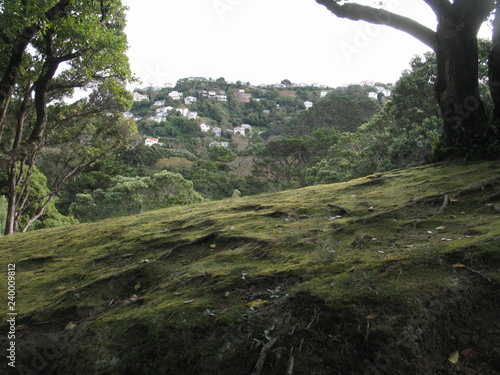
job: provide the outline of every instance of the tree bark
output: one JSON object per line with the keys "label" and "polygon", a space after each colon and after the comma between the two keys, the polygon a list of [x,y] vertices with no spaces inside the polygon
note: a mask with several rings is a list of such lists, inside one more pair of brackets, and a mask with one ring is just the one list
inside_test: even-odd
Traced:
{"label": "tree bark", "polygon": [[[445,146],[444,155],[454,157],[470,154],[469,149],[479,150],[490,135],[485,107],[479,94],[478,75],[478,51],[477,34],[481,25],[492,11],[494,6],[495,0],[454,0],[452,4],[449,0],[424,0],[438,17],[438,27],[436,33],[413,20],[387,11],[353,3],[340,4],[335,0],[315,0],[325,6],[338,17],[385,25],[405,32],[429,46],[436,52],[438,73],[436,79],[435,92],[444,122],[444,134],[441,142]],[[494,51],[494,66],[491,79],[493,83],[500,82],[500,42]],[[500,89],[496,91],[498,105],[496,115],[500,117]]]}
{"label": "tree bark", "polygon": [[500,1],[496,1],[495,10],[495,16],[493,22],[493,33],[492,38],[493,46],[488,58],[489,78],[489,86],[492,99],[494,104],[492,123],[500,124]]}
{"label": "tree bark", "polygon": [[487,120],[484,105],[479,94],[478,77],[478,54],[477,33],[470,26],[459,26],[445,22],[440,22],[438,29],[436,54],[438,71],[435,86],[436,95],[443,119],[444,125],[444,134],[443,141],[446,146],[459,152],[459,148],[472,147],[477,138],[482,139],[486,135],[487,127]]}

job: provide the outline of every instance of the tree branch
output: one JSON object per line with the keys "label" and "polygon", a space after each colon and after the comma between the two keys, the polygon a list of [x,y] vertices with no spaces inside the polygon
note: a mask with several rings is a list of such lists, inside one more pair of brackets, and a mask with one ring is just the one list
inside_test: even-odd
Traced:
{"label": "tree branch", "polygon": [[414,37],[434,50],[436,49],[436,32],[409,18],[384,10],[353,3],[339,5],[336,0],[316,0],[316,2],[324,6],[339,18],[346,18],[355,21],[362,20],[373,24],[384,25],[404,32]]}
{"label": "tree branch", "polygon": [[446,14],[450,12],[452,9],[452,4],[447,0],[424,0],[425,3],[431,8],[438,18],[442,17]]}

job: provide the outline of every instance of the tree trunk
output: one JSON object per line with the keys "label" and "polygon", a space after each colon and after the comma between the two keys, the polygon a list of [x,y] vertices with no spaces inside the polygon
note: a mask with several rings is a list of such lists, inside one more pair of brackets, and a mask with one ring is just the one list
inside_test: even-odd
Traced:
{"label": "tree trunk", "polygon": [[494,104],[492,123],[497,126],[500,124],[500,1],[496,1],[496,8],[495,17],[493,21],[493,34],[492,38],[493,46],[488,58],[489,76],[489,84],[491,96]]}
{"label": "tree trunk", "polygon": [[444,125],[443,143],[447,149],[446,153],[453,156],[458,156],[468,154],[470,149],[482,141],[487,135],[487,119],[484,105],[479,95],[478,76],[478,54],[477,33],[473,28],[463,24],[449,23],[442,21],[439,26],[436,35],[437,78],[435,88],[437,100],[443,117]]}
{"label": "tree trunk", "polygon": [[16,167],[10,166],[8,175],[9,187],[8,202],[7,211],[7,215],[4,234],[7,235],[13,234],[17,232],[16,222],[17,222],[16,218],[17,214],[16,207],[17,209],[16,178]]}

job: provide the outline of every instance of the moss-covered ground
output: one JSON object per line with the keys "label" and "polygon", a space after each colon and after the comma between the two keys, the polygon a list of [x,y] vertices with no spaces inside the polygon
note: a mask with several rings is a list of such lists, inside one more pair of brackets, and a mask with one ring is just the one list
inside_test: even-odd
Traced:
{"label": "moss-covered ground", "polygon": [[[114,374],[258,375],[263,374],[500,374],[500,213],[495,210],[500,203],[500,161],[471,164],[439,164],[389,172],[343,183],[166,209],[118,219],[40,231],[0,238],[2,316],[7,317],[7,264],[16,265],[16,368],[13,372],[3,359],[0,373],[81,375]],[[0,325],[2,350],[9,348],[5,318]]]}

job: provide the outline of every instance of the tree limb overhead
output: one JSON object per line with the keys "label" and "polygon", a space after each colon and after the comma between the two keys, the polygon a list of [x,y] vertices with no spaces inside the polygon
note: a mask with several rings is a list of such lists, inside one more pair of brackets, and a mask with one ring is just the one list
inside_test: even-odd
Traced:
{"label": "tree limb overhead", "polygon": [[414,37],[434,50],[436,49],[436,32],[421,24],[407,17],[402,16],[383,9],[379,9],[354,3],[339,4],[334,0],[316,0],[316,2],[324,6],[338,17],[345,18],[356,21],[360,20],[375,24],[388,26],[406,33]]}

